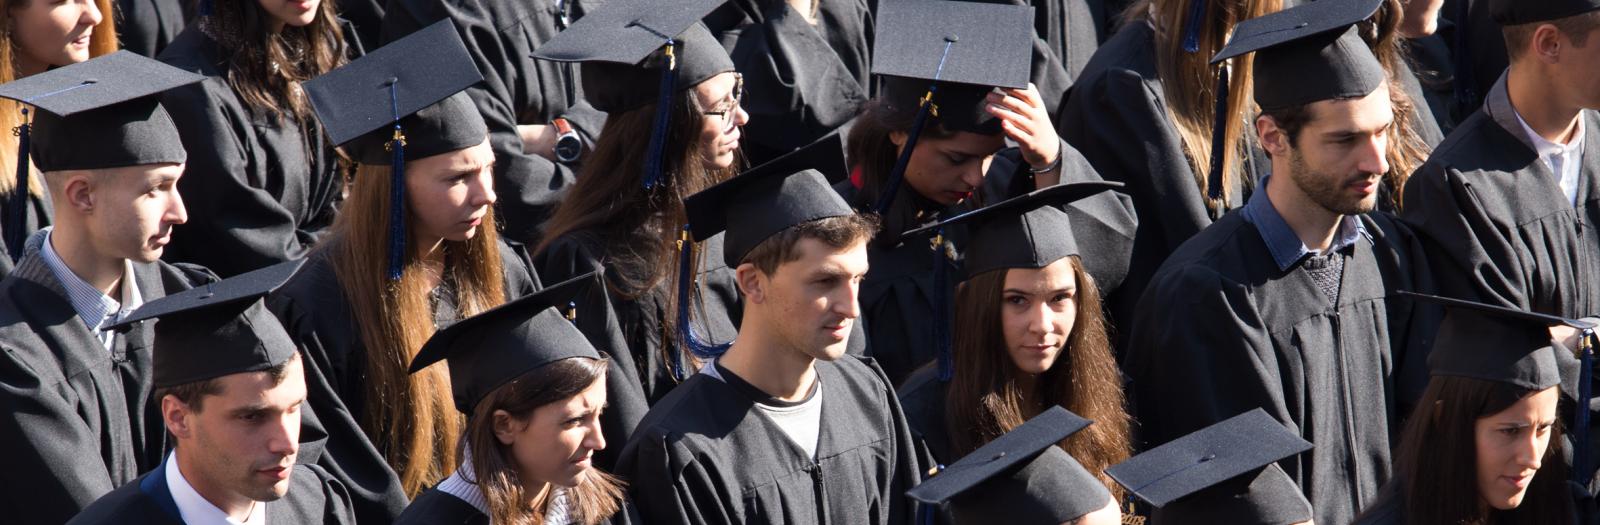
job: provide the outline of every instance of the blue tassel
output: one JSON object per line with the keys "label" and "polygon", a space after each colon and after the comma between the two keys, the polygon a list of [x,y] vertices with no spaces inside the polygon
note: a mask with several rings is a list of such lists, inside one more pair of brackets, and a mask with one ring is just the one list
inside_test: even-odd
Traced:
{"label": "blue tassel", "polygon": [[393,119],[393,136],[387,147],[392,155],[388,260],[388,279],[392,281],[401,279],[405,245],[405,217],[404,213],[405,201],[404,191],[405,183],[405,162],[404,149],[406,141],[400,122],[397,97],[397,79],[391,78],[389,82]]}
{"label": "blue tassel", "polygon": [[201,0],[196,11],[198,16],[211,16],[214,12],[214,0]]}
{"label": "blue tassel", "polygon": [[1223,199],[1223,168],[1224,160],[1227,149],[1230,145],[1226,143],[1226,131],[1228,123],[1229,79],[1228,67],[1224,64],[1219,70],[1217,81],[1210,161],[1210,168],[1208,176],[1208,196],[1213,201],[1219,201]]}
{"label": "blue tassel", "polygon": [[1590,421],[1590,400],[1592,396],[1594,344],[1595,332],[1591,329],[1587,329],[1582,332],[1580,346],[1579,398],[1573,407],[1576,411],[1572,443],[1575,445],[1573,454],[1574,460],[1573,480],[1581,486],[1587,487],[1591,478],[1591,465],[1589,441]]}
{"label": "blue tassel", "polygon": [[1189,53],[1194,53],[1199,51],[1198,33],[1202,22],[1207,10],[1206,8],[1207,0],[1192,0],[1190,12],[1184,28],[1183,43],[1183,49]]}
{"label": "blue tassel", "polygon": [[937,107],[932,101],[938,85],[930,86],[929,90],[923,99],[910,129],[904,146],[884,186],[874,207],[874,211],[880,215],[884,215],[892,204],[902,182],[904,172],[922,131],[930,115],[936,113]]}
{"label": "blue tassel", "polygon": [[933,264],[934,316],[931,329],[936,347],[938,364],[938,379],[942,382],[949,382],[953,376],[953,356],[950,329],[949,271],[950,263],[945,256],[943,231],[941,227],[936,233],[932,241]]}
{"label": "blue tassel", "polygon": [[[686,226],[678,242],[679,259],[678,264],[679,270],[677,291],[676,332],[681,346],[692,354],[702,359],[715,358],[726,352],[732,343],[715,344],[706,342],[697,336],[690,321],[690,305],[692,301],[691,289],[693,281],[694,269],[690,256],[693,250]],[[669,353],[672,362],[674,378],[680,381],[683,379],[682,360],[679,352],[674,350]]]}
{"label": "blue tassel", "polygon": [[31,126],[28,122],[28,110],[25,106],[22,110],[22,123],[15,131],[19,139],[19,150],[17,160],[16,184],[10,196],[10,210],[4,226],[4,242],[13,262],[19,261],[23,253],[26,234],[26,210],[28,206],[30,169],[30,130]]}
{"label": "blue tassel", "polygon": [[676,41],[668,39],[664,53],[668,62],[661,75],[656,113],[648,151],[645,161],[645,171],[642,185],[646,190],[653,188],[662,175],[664,148],[670,120],[677,71],[675,53]]}

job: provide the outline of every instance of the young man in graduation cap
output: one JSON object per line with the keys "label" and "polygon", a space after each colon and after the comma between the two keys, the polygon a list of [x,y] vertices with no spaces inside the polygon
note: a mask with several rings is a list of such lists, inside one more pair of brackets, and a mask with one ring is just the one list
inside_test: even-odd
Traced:
{"label": "young man in graduation cap", "polygon": [[0,480],[7,488],[0,496],[0,514],[19,523],[62,523],[95,499],[159,464],[164,441],[158,412],[146,403],[151,391],[150,331],[140,328],[120,334],[105,329],[143,303],[214,279],[199,267],[169,265],[158,260],[174,226],[187,220],[176,186],[186,159],[178,134],[156,96],[167,89],[199,81],[199,77],[125,51],[57,69],[0,86],[0,95],[32,105],[33,124],[22,126],[23,142],[31,144],[31,158],[45,178],[55,209],[56,226],[29,239],[33,247],[0,286],[0,404],[7,407],[0,423]]}
{"label": "young man in graduation cap", "polygon": [[261,299],[286,281],[303,262],[293,260],[147,303],[113,328],[121,328],[155,318],[154,399],[175,446],[159,467],[97,500],[69,523],[76,524],[201,524],[234,523],[250,525],[355,522],[345,487],[317,467],[296,464],[302,451],[321,452],[315,447],[302,448],[302,409],[307,393],[304,368],[296,345]]}
{"label": "young man in graduation cap", "polygon": [[867,270],[866,243],[877,225],[854,212],[828,185],[822,174],[791,157],[764,165],[686,199],[690,231],[698,240],[726,230],[724,261],[735,270],[744,302],[741,328],[731,347],[653,406],[623,450],[618,472],[632,481],[631,494],[642,515],[671,523],[908,523],[915,510],[902,493],[918,482],[920,472],[909,430],[889,382],[870,359],[844,354],[858,314],[858,285]]}
{"label": "young man in graduation cap", "polygon": [[1488,1],[1495,18],[1502,26],[1512,63],[1488,93],[1485,103],[1450,134],[1406,185],[1402,218],[1417,230],[1432,255],[1429,260],[1441,294],[1558,316],[1581,317],[1600,313],[1600,228],[1600,163],[1600,5],[1600,0]]}
{"label": "young man in graduation cap", "polygon": [[[953,521],[958,524],[983,524],[1000,517],[1028,524],[1114,525],[1121,523],[1119,504],[1097,477],[1056,445],[1093,423],[1059,406],[1054,406],[962,458],[906,494],[913,499],[933,506],[948,502]],[[932,508],[924,508],[923,513],[933,512]]]}
{"label": "young man in graduation cap", "polygon": [[1413,249],[1393,222],[1373,211],[1385,163],[1387,132],[1394,121],[1385,70],[1359,36],[1356,24],[1376,12],[1381,0],[1315,2],[1241,23],[1216,61],[1255,51],[1254,95],[1263,112],[1254,123],[1261,143],[1271,156],[1273,173],[1242,209],[1232,212],[1180,247],[1161,267],[1140,302],[1123,368],[1132,378],[1132,397],[1146,445],[1158,445],[1258,406],[1318,445],[1308,460],[1280,464],[1315,507],[1317,523],[1345,523],[1374,496],[1389,474],[1391,422],[1397,417],[1396,370],[1412,337],[1410,311],[1388,306],[1390,291],[1413,287],[1409,264]]}

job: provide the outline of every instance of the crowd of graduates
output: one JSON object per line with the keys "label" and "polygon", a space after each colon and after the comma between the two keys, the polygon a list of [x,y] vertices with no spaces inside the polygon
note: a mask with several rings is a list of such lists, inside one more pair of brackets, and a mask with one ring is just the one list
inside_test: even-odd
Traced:
{"label": "crowd of graduates", "polygon": [[0,522],[26,524],[979,524],[1600,524],[1600,416],[1594,358],[1600,306],[1600,0],[0,0],[0,193]]}

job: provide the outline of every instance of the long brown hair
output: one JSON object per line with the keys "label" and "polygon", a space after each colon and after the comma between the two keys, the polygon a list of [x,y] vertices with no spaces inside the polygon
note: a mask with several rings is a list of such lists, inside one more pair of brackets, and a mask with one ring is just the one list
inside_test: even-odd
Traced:
{"label": "long brown hair", "polygon": [[954,375],[949,385],[946,405],[948,430],[956,456],[965,455],[1022,424],[1042,409],[1057,404],[1096,423],[1066,439],[1059,445],[1120,498],[1121,488],[1103,472],[1106,468],[1130,457],[1131,436],[1119,369],[1113,356],[1101,306],[1100,292],[1076,255],[1069,257],[1077,285],[1077,316],[1063,353],[1051,368],[1039,376],[1032,392],[1022,392],[1016,380],[1018,372],[1006,348],[1001,319],[1007,270],[996,270],[974,276],[957,288],[953,342]]}
{"label": "long brown hair", "polygon": [[[407,373],[412,358],[435,330],[428,266],[415,250],[412,219],[408,213],[405,231],[406,250],[400,280],[387,280],[387,246],[389,231],[390,166],[361,165],[357,171],[331,237],[321,249],[329,250],[338,280],[355,319],[366,353],[363,428],[398,474],[409,497],[444,478],[456,464],[455,445],[460,435],[461,419],[452,401],[447,367],[433,366],[412,375]],[[483,227],[470,241],[444,241],[445,262],[440,282],[452,282],[458,320],[505,303],[501,260],[497,246],[498,234],[493,227]],[[494,225],[492,207],[482,224]]]}
{"label": "long brown hair", "polygon": [[[500,442],[495,433],[494,412],[502,409],[518,420],[526,422],[537,408],[572,398],[604,379],[609,360],[580,357],[554,362],[531,371],[490,393],[478,403],[469,419],[462,447],[471,446],[471,465],[469,481],[476,484],[484,495],[490,511],[490,522],[499,525],[542,525],[553,491],[548,487],[542,493],[530,496],[520,479],[516,461],[511,447]],[[570,515],[583,525],[594,525],[610,517],[621,509],[624,487],[620,480],[596,468],[590,468],[578,485],[567,490],[567,502]]]}
{"label": "long brown hair", "polygon": [[[1207,179],[1211,170],[1212,138],[1216,111],[1218,66],[1210,65],[1210,60],[1225,44],[1237,22],[1280,10],[1283,0],[1139,0],[1129,7],[1123,18],[1130,23],[1149,21],[1154,29],[1157,73],[1163,89],[1165,107],[1184,148],[1184,153],[1202,195],[1206,195]],[[1246,127],[1248,118],[1253,118],[1253,57],[1248,55],[1231,60],[1224,142],[1230,146],[1224,149],[1222,172],[1224,200],[1231,200],[1234,181],[1245,179],[1244,164],[1250,142]],[[1191,53],[1184,50],[1184,34],[1194,2],[1205,2],[1204,23],[1197,25],[1198,51]],[[1206,202],[1208,208],[1215,209],[1222,203]]]}
{"label": "long brown hair", "polygon": [[[0,99],[0,195],[9,195],[16,184],[17,153],[19,138],[11,132],[23,123],[21,103],[10,99]],[[0,85],[19,79],[16,63],[16,44],[11,38],[11,26],[15,23],[11,17],[11,10],[28,6],[32,0],[0,0],[0,34],[4,35],[4,41],[0,48]],[[118,50],[119,46],[112,0],[95,0],[95,4],[102,15],[102,21],[93,28],[89,45],[89,53],[91,58],[113,53]],[[33,174],[29,178],[29,192],[34,195],[44,194],[44,186],[36,168],[30,168]]]}
{"label": "long brown hair", "polygon": [[1477,484],[1475,430],[1475,421],[1504,410],[1520,400],[1537,392],[1504,383],[1473,378],[1433,377],[1406,426],[1397,454],[1395,477],[1401,484],[1407,523],[1424,525],[1487,524],[1560,524],[1569,522],[1564,483],[1567,476],[1564,464],[1560,423],[1551,432],[1548,448],[1520,506],[1510,511],[1493,510],[1485,516]]}
{"label": "long brown hair", "polygon": [[1400,32],[1404,9],[1399,0],[1387,0],[1376,15],[1363,24],[1361,33],[1389,75],[1388,89],[1395,123],[1391,130],[1386,158],[1391,170],[1382,176],[1390,191],[1391,204],[1397,211],[1401,206],[1405,183],[1411,174],[1426,161],[1431,151],[1418,130],[1419,111],[1426,111],[1426,107],[1418,105],[1405,90],[1399,76],[1406,58],[1402,47],[1406,45]]}
{"label": "long brown hair", "polygon": [[[607,117],[593,155],[586,161],[576,183],[566,194],[548,222],[536,254],[566,234],[586,234],[602,242],[607,270],[607,287],[611,294],[632,301],[657,293],[662,300],[661,338],[664,362],[670,359],[665,352],[676,345],[677,336],[673,319],[677,300],[670,285],[678,264],[676,240],[687,221],[682,199],[733,176],[736,168],[707,171],[700,141],[703,120],[707,117],[693,89],[683,89],[673,97],[661,179],[650,189],[644,188],[641,180],[655,117],[655,103]],[[691,268],[698,268],[703,249],[693,244],[688,262]],[[694,362],[692,353],[683,358]],[[703,305],[697,312],[704,315]]]}
{"label": "long brown hair", "polygon": [[274,17],[262,8],[259,2],[238,0],[212,0],[213,12],[197,21],[203,31],[223,48],[227,83],[244,105],[254,113],[280,121],[286,117],[303,124],[315,121],[309,103],[299,87],[300,83],[332,70],[346,62],[347,52],[343,31],[336,17],[335,2],[326,0],[319,3],[317,15],[311,23],[303,27],[286,25],[276,33],[271,30]]}

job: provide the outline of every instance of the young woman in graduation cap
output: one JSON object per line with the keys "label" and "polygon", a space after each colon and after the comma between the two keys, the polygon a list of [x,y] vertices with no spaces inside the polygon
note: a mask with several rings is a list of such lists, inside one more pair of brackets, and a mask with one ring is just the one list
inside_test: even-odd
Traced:
{"label": "young woman in graduation cap", "polygon": [[[1057,137],[1039,93],[1029,81],[1033,12],[1027,7],[958,2],[885,1],[880,8],[874,73],[885,76],[879,96],[868,102],[850,133],[849,158],[853,165],[851,182],[836,185],[855,208],[881,214],[883,227],[869,248],[872,269],[862,286],[861,301],[870,352],[894,382],[901,382],[914,370],[932,360],[943,339],[936,331],[947,325],[948,310],[935,305],[937,296],[952,294],[955,280],[944,276],[965,249],[967,233],[959,226],[940,235],[909,239],[902,233],[940,218],[1065,181],[1100,181],[1083,157]],[[1103,194],[1071,206],[1079,228],[1093,240],[1099,259],[1092,267],[1103,290],[1117,287],[1135,226],[1130,205],[1115,195]],[[1006,140],[1017,142],[1018,148],[1006,148]],[[972,25],[970,20],[987,20],[985,25]]]}
{"label": "young woman in graduation cap", "polygon": [[379,517],[361,513],[361,520],[388,521],[401,511],[389,490],[400,491],[399,502],[440,480],[457,465],[454,445],[463,429],[450,401],[449,380],[442,368],[409,375],[405,366],[434,330],[532,292],[539,284],[525,253],[497,237],[492,206],[495,200],[490,171],[494,161],[484,122],[461,89],[482,79],[450,23],[440,22],[307,83],[306,92],[329,135],[358,165],[346,201],[329,237],[312,253],[306,267],[273,298],[274,309],[309,357],[311,400],[319,414],[349,414],[342,423],[327,423],[334,440],[350,440],[329,451],[374,450],[393,472],[369,472],[363,481],[388,480],[393,486],[351,488],[374,491]]}
{"label": "young woman in graduation cap", "polygon": [[191,222],[175,230],[167,259],[201,264],[226,277],[287,260],[303,258],[334,220],[344,181],[338,158],[301,89],[301,83],[337,68],[356,52],[348,49],[332,0],[311,0],[307,9],[291,3],[250,0],[201,0],[198,18],[159,55],[161,61],[206,76],[205,82],[164,95],[191,156],[187,170],[196,176],[185,179],[180,188],[189,198]]}
{"label": "young woman in graduation cap", "polygon": [[609,340],[618,348],[600,348],[623,362],[622,370],[636,371],[645,396],[653,403],[700,365],[678,335],[678,268],[693,268],[701,291],[694,306],[686,305],[701,337],[720,344],[732,340],[739,299],[731,271],[721,264],[721,236],[696,244],[685,240],[684,198],[735,175],[740,154],[740,128],[749,118],[740,105],[742,82],[725,50],[697,20],[715,3],[674,0],[672,9],[651,3],[615,2],[589,14],[537,50],[540,58],[581,62],[585,96],[597,108],[610,113],[592,154],[587,158],[578,179],[546,225],[542,245],[535,251],[541,275],[548,281],[561,280],[605,265],[609,276],[603,306],[580,303],[580,307],[618,319],[616,327],[584,328],[592,340]]}
{"label": "young woman in graduation cap", "polygon": [[465,524],[627,524],[631,518],[622,482],[593,465],[594,453],[607,448],[600,417],[607,404],[607,362],[573,324],[573,318],[584,313],[567,307],[587,286],[604,286],[598,275],[588,273],[468,319],[435,333],[410,365],[414,373],[446,360],[456,407],[468,417],[460,445],[461,467],[437,486],[419,496],[395,522],[400,525]]}
{"label": "young woman in graduation cap", "polygon": [[[39,0],[0,0],[0,77],[0,85],[52,68],[80,62],[117,51],[118,45],[111,0],[74,0],[66,2],[50,2]],[[47,191],[39,173],[31,168],[26,190],[18,191],[19,135],[0,131],[0,226],[0,278],[6,274],[14,261],[23,255],[22,243],[28,235],[52,223]],[[14,130],[27,121],[23,104],[10,100],[0,100],[0,130]]]}
{"label": "young woman in graduation cap", "polygon": [[1577,340],[1553,341],[1551,326],[1577,326],[1585,322],[1449,298],[1413,295],[1421,301],[1444,305],[1446,311],[1434,349],[1428,359],[1431,379],[1402,435],[1391,481],[1384,486],[1378,499],[1354,522],[1361,525],[1482,523],[1487,524],[1570,524],[1573,513],[1558,401],[1577,381],[1577,366],[1570,354]]}
{"label": "young woman in graduation cap", "polygon": [[1048,407],[1060,405],[1096,423],[1086,430],[1061,440],[1060,446],[1115,494],[1122,491],[1103,471],[1131,454],[1130,424],[1124,401],[1121,378],[1109,342],[1096,283],[1085,270],[1084,260],[1094,255],[1082,251],[1072,233],[1072,221],[1060,206],[1117,187],[1110,182],[1058,184],[926,227],[935,230],[964,222],[973,236],[964,263],[964,281],[957,289],[951,354],[915,372],[899,390],[906,417],[937,464],[949,464],[1015,428]]}

